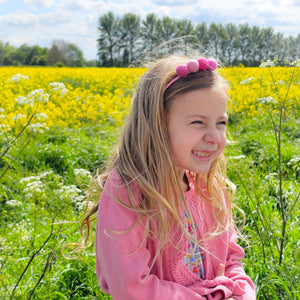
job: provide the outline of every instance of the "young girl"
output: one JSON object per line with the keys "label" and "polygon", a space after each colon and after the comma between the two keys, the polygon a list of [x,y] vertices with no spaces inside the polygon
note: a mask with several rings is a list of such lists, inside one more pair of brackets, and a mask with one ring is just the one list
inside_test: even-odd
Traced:
{"label": "young girl", "polygon": [[141,80],[134,95],[130,114],[124,127],[118,151],[109,165],[106,173],[98,178],[102,190],[100,202],[87,216],[84,223],[89,225],[90,217],[98,210],[96,234],[96,271],[100,287],[115,300],[216,299],[255,299],[255,291],[252,281],[245,273],[239,260],[243,258],[244,252],[238,244],[231,216],[231,200],[235,189],[226,177],[223,152],[226,143],[225,131],[228,118],[226,113],[227,85],[225,81],[216,71],[217,65],[216,60],[201,58],[195,60],[173,56],[160,60],[149,68]]}

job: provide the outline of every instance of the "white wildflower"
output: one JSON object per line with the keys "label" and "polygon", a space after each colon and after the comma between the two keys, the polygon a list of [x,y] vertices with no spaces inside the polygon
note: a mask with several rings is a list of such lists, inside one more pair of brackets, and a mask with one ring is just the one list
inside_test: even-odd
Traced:
{"label": "white wildflower", "polygon": [[0,128],[3,133],[5,131],[6,132],[11,130],[11,127],[9,125],[1,124],[0,122]]}
{"label": "white wildflower", "polygon": [[270,173],[266,175],[265,178],[267,180],[269,180],[275,177],[277,177],[278,174],[276,173]]}
{"label": "white wildflower", "polygon": [[6,205],[13,207],[22,206],[22,202],[18,201],[14,199],[10,200],[9,199],[6,203]]}
{"label": "white wildflower", "polygon": [[26,193],[25,196],[28,200],[29,199],[33,198],[33,193]]}
{"label": "white wildflower", "polygon": [[[54,173],[53,170],[48,170],[50,171],[46,171],[42,172],[35,176],[31,176],[25,177],[20,179],[19,183],[21,184],[33,181],[38,181]],[[59,177],[61,176],[57,175],[55,176]]]}
{"label": "white wildflower", "polygon": [[27,183],[25,189],[24,187],[24,192],[25,194],[32,193],[42,193],[42,191],[44,186],[43,184],[40,180],[36,180],[38,181],[35,181]]}
{"label": "white wildflower", "polygon": [[22,79],[23,80],[28,80],[29,78],[29,77],[25,75],[25,76],[18,73],[18,74],[12,76],[8,81],[10,82],[14,81],[12,82],[18,82]]}
{"label": "white wildflower", "polygon": [[32,181],[37,180],[40,178],[37,176],[29,176],[27,177],[21,178],[19,182],[21,183],[19,184],[21,184]]}
{"label": "white wildflower", "polygon": [[[44,178],[48,176],[49,175],[53,174],[55,172],[53,170],[50,170],[42,172],[37,176],[40,178]],[[55,176],[58,178],[62,177],[61,176],[56,174]]]}
{"label": "white wildflower", "polygon": [[74,198],[78,196],[78,194],[82,191],[79,189],[74,185],[69,185],[71,186],[62,186],[60,190],[57,191],[60,199],[63,200],[67,198],[68,199],[74,201]]}
{"label": "white wildflower", "polygon": [[4,113],[4,108],[0,108],[0,113]]}
{"label": "white wildflower", "polygon": [[255,99],[260,102],[264,105],[271,103],[274,101],[274,98],[270,96],[265,97],[261,98]]}
{"label": "white wildflower", "polygon": [[20,236],[20,240],[23,241],[27,241],[31,239],[31,235],[34,229],[32,228],[30,220],[23,220],[18,223],[13,224],[13,228],[12,229]]}
{"label": "white wildflower", "polygon": [[227,159],[232,159],[237,160],[244,159],[247,157],[244,155],[241,155],[237,156],[231,156]]}
{"label": "white wildflower", "polygon": [[36,89],[32,91],[27,95],[27,99],[30,103],[30,101],[35,102],[42,102],[47,103],[49,101],[50,95],[46,93],[45,94],[43,89]]}
{"label": "white wildflower", "polygon": [[28,100],[27,97],[22,96],[18,96],[14,101],[20,105],[24,105],[28,104]]}
{"label": "white wildflower", "polygon": [[28,127],[31,132],[36,133],[44,133],[45,130],[49,130],[49,128],[46,123],[37,123],[29,125],[29,127]]}
{"label": "white wildflower", "polygon": [[50,85],[49,86],[53,87],[51,89],[52,92],[59,92],[59,90],[62,98],[67,92],[67,90],[64,84],[65,83],[59,82],[52,82],[48,84]]}
{"label": "white wildflower", "polygon": [[43,119],[44,120],[45,120],[49,117],[44,113],[38,113],[36,114],[35,115],[35,119],[39,121]]}
{"label": "white wildflower", "polygon": [[275,67],[275,63],[273,61],[267,60],[266,62],[262,62],[259,67],[261,68],[270,67]]}
{"label": "white wildflower", "polygon": [[20,114],[18,114],[13,117],[12,116],[12,120],[15,120],[16,121],[22,118],[27,118],[27,116],[19,113]]}
{"label": "white wildflower", "polygon": [[[84,211],[86,207],[87,203],[87,200],[82,200],[84,201],[79,201],[76,203],[75,204],[76,209],[79,211]],[[91,201],[89,201],[88,204],[87,210],[90,210],[92,207],[93,206],[93,202]]]}
{"label": "white wildflower", "polygon": [[76,177],[77,176],[91,178],[92,176],[90,172],[88,170],[80,168],[81,169],[74,169],[74,173]]}
{"label": "white wildflower", "polygon": [[293,65],[291,66],[300,67],[300,60],[299,59],[295,61],[291,64]]}
{"label": "white wildflower", "polygon": [[0,114],[0,119],[3,119],[1,120],[5,119],[6,116],[2,114]]}
{"label": "white wildflower", "polygon": [[238,82],[240,83],[238,84],[245,85],[249,83],[253,80],[255,80],[255,78],[253,77],[249,77],[251,78],[248,78],[240,82]]}
{"label": "white wildflower", "polygon": [[74,169],[75,181],[78,186],[83,187],[84,187],[90,184],[92,179],[92,175],[91,174],[88,170],[80,168],[81,169]]}

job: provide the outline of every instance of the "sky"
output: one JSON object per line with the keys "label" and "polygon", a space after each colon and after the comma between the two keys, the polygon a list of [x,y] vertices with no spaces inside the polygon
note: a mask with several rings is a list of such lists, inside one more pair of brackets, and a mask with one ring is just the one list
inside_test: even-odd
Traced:
{"label": "sky", "polygon": [[121,17],[126,13],[133,13],[139,15],[142,19],[149,13],[156,13],[160,19],[165,16],[179,20],[186,19],[190,20],[195,24],[206,22],[209,26],[212,22],[225,24],[231,22],[237,25],[247,23],[251,26],[266,27],[273,27],[275,32],[282,32],[286,37],[290,35],[296,37],[300,32],[300,0],[180,0],[79,0],[0,0],[0,41],[18,47],[23,44],[30,46],[37,45],[50,48],[53,40],[62,40],[77,45],[83,52],[85,59],[89,60],[97,59],[97,45],[99,17],[111,11],[117,17]]}

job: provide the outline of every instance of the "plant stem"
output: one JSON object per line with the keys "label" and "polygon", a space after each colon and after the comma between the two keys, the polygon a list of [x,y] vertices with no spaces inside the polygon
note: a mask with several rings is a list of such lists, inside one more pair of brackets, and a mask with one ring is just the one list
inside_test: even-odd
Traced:
{"label": "plant stem", "polygon": [[[25,144],[19,152],[18,155],[12,160],[15,161],[17,159],[27,146],[29,143],[31,139],[30,137]],[[2,173],[0,176],[0,180],[1,180],[3,176],[4,176],[11,166],[11,164],[8,164],[6,168]]]}
{"label": "plant stem", "polygon": [[[283,183],[282,160],[282,154],[281,143],[282,135],[281,137],[283,117],[283,112],[287,99],[293,79],[295,71],[295,67],[292,73],[285,96],[279,108],[279,123],[277,128],[276,124],[272,116],[271,112],[269,112],[273,125],[275,136],[277,146],[278,160],[278,165],[279,187],[279,197],[281,213],[282,222],[280,242],[279,251],[279,265],[281,265],[283,257],[284,248],[287,222],[286,215],[286,204],[283,198],[283,189],[282,185]],[[277,94],[279,95],[278,89],[273,76],[273,74],[271,71],[271,75]],[[278,102],[280,99],[278,96]]]}
{"label": "plant stem", "polygon": [[45,266],[41,275],[39,279],[34,287],[31,292],[28,298],[28,300],[30,300],[32,297],[36,289],[40,283],[41,281],[44,277],[48,268],[51,266],[51,260],[53,260],[53,249],[49,252]]}
{"label": "plant stem", "polygon": [[28,127],[32,120],[35,115],[35,113],[31,115],[31,116],[27,122],[17,135],[9,144],[3,153],[1,154],[0,159],[7,153],[14,143],[22,134],[27,127]]}
{"label": "plant stem", "polygon": [[[263,219],[263,218],[261,215],[260,209],[258,207],[254,202],[247,187],[238,170],[235,170],[237,174],[250,201],[254,206],[257,214],[258,214],[260,220],[263,228],[264,228],[264,232],[267,232]],[[266,261],[265,244],[265,242],[260,230],[259,229],[257,223],[258,222],[254,219],[256,218],[254,216],[253,219],[256,229],[257,232],[262,245],[263,256],[264,262]],[[253,212],[251,212],[251,213],[253,217]],[[270,243],[269,239],[268,242]],[[271,247],[270,247],[271,249],[273,248]]]}
{"label": "plant stem", "polygon": [[34,259],[38,254],[45,246],[51,238],[53,234],[53,231],[54,225],[52,224],[50,233],[49,234],[47,238],[39,249],[32,254],[30,259],[22,273],[19,278],[11,294],[10,298],[11,300],[14,299],[14,294],[16,289],[23,277],[27,271],[30,265],[33,261]]}

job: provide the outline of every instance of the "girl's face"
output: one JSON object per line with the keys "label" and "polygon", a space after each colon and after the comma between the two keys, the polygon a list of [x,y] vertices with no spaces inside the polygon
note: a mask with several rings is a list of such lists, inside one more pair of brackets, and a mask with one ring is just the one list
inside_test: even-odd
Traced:
{"label": "girl's face", "polygon": [[224,89],[220,87],[213,90],[209,89],[198,89],[176,97],[170,107],[167,117],[167,128],[171,146],[172,153],[180,178],[183,178],[185,170],[189,170],[196,173],[207,173],[213,160],[220,156],[226,144],[226,136],[225,131],[228,118],[226,111],[227,95]]}

